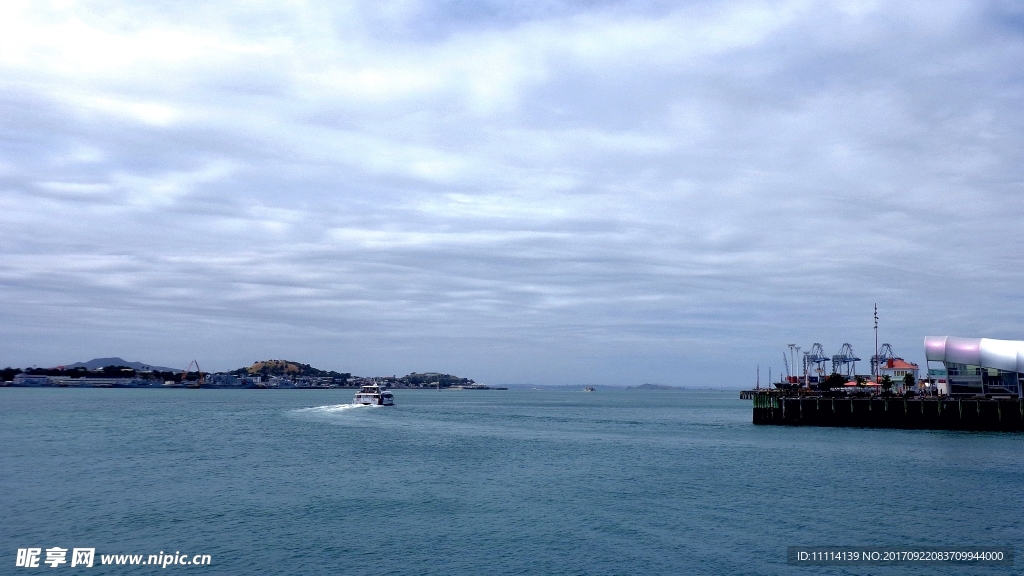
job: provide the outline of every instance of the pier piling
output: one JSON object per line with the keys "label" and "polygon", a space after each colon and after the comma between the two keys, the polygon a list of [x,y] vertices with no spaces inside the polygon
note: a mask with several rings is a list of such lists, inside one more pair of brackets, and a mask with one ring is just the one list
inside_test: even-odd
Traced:
{"label": "pier piling", "polygon": [[786,396],[776,393],[751,393],[753,423],[760,425],[776,425],[949,430],[1024,432],[1024,399],[969,398],[965,399],[880,397],[866,398],[837,398],[818,396]]}

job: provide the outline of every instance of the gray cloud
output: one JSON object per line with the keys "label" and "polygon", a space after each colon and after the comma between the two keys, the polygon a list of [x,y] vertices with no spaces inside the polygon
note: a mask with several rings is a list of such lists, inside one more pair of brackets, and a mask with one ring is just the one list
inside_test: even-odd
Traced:
{"label": "gray cloud", "polygon": [[778,367],[783,344],[822,342],[829,353],[848,340],[867,359],[874,301],[882,308],[882,339],[918,362],[926,333],[1021,338],[1022,120],[1024,17],[1014,4],[948,1],[908,6],[843,2],[739,3],[389,3],[286,7],[215,4],[185,12],[170,4],[75,3],[58,11],[32,5],[3,8],[0,29],[0,325],[7,365],[54,364],[113,354],[165,365],[183,364],[194,356],[211,368],[232,368],[264,357],[285,357],[364,375],[441,369],[492,382],[746,384],[757,364]]}

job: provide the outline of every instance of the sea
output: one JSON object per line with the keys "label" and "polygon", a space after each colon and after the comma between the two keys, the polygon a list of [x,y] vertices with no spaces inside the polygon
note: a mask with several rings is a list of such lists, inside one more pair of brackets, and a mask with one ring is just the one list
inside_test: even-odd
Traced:
{"label": "sea", "polygon": [[[379,575],[890,574],[1022,574],[1021,559],[1013,566],[981,566],[946,562],[905,565],[802,566],[787,564],[787,546],[871,546],[897,550],[926,546],[1019,546],[1024,536],[1024,434],[753,426],[750,402],[738,399],[738,391],[521,389],[472,391],[395,390],[396,407],[352,406],[353,390],[251,390],[2,388],[0,396],[0,574],[52,573],[47,550],[69,551],[55,574]],[[70,566],[74,548],[94,550],[93,567]],[[19,567],[19,550],[41,549],[39,568]],[[142,566],[128,563],[137,554]]]}

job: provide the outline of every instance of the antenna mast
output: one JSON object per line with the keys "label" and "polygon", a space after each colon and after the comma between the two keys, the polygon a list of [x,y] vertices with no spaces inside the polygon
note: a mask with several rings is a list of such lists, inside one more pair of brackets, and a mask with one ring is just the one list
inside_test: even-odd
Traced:
{"label": "antenna mast", "polygon": [[876,383],[878,382],[878,315],[877,302],[874,305],[874,324],[875,346],[875,350],[874,355],[875,361],[873,364],[873,378]]}

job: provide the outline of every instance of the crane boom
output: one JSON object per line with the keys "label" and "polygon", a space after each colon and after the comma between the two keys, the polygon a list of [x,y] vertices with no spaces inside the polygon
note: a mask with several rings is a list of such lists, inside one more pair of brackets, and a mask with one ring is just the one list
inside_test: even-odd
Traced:
{"label": "crane boom", "polygon": [[191,371],[193,364],[196,370],[198,374],[198,378],[194,384],[186,384],[186,388],[200,388],[205,381],[205,376],[198,364],[197,360],[192,360],[189,364],[185,371],[182,372],[182,380],[183,382],[187,381],[187,376]]}

